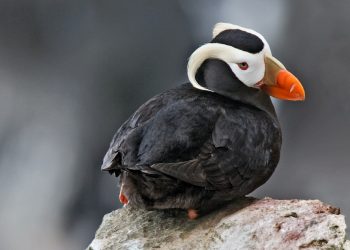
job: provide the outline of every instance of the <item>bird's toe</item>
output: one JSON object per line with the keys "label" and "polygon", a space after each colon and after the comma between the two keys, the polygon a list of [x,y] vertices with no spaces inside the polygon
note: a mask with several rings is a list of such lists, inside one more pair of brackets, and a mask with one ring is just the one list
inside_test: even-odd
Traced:
{"label": "bird's toe", "polygon": [[199,215],[198,210],[192,209],[188,209],[187,211],[189,212],[187,213],[188,217],[190,220],[194,220],[194,219],[198,218]]}
{"label": "bird's toe", "polygon": [[128,203],[129,202],[127,197],[121,192],[119,195],[119,199],[122,204],[127,205]]}

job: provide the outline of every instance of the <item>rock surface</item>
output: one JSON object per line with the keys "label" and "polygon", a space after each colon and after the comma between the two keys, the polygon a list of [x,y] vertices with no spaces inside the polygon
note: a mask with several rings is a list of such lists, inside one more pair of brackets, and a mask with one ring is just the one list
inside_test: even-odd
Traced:
{"label": "rock surface", "polygon": [[96,234],[95,238],[87,249],[91,250],[114,249],[210,249],[266,249],[270,250],[277,249],[349,249],[349,243],[346,239],[345,231],[346,227],[344,217],[338,209],[325,204],[317,200],[277,200],[266,198],[260,200],[252,198],[245,198],[236,201],[208,215],[193,221],[188,220],[185,213],[181,211],[147,211],[125,207],[105,215],[102,223]]}

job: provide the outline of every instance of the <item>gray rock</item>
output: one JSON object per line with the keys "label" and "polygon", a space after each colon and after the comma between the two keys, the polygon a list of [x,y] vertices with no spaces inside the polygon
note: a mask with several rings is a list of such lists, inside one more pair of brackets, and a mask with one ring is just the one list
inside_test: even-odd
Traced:
{"label": "gray rock", "polygon": [[340,214],[340,210],[316,200],[277,200],[266,198],[260,200],[252,198],[242,198],[208,215],[193,221],[188,220],[185,212],[176,210],[166,211],[148,211],[126,207],[112,212],[104,216],[102,224],[96,233],[95,239],[91,243],[87,249],[91,250],[114,249],[206,249],[266,249],[270,250],[277,249],[349,249],[350,244],[346,240],[344,216]]}

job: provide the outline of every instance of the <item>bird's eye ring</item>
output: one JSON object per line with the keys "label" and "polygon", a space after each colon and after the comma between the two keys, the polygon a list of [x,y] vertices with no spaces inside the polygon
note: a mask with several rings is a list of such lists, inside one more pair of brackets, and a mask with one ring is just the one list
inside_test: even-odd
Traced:
{"label": "bird's eye ring", "polygon": [[243,63],[239,63],[237,64],[240,69],[243,70],[247,70],[249,66],[248,65],[246,62],[241,62]]}

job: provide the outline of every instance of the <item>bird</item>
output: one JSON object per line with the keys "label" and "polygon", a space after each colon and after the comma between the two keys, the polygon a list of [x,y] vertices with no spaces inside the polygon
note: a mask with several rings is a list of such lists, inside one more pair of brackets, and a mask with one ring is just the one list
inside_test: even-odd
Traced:
{"label": "bird", "polygon": [[251,29],[228,23],[219,23],[214,26],[212,40],[196,49],[189,58],[187,68],[188,82],[158,94],[139,107],[117,131],[104,158],[101,169],[119,177],[120,186],[119,201],[125,205],[151,210],[164,209],[180,209],[186,211],[189,219],[195,219],[223,206],[227,203],[250,193],[266,182],[271,176],[279,161],[282,141],[281,128],[270,96],[284,100],[301,101],[305,99],[305,92],[301,83],[282,63],[272,56],[270,46],[261,34]]}

